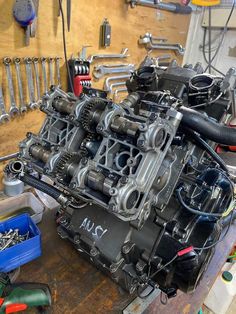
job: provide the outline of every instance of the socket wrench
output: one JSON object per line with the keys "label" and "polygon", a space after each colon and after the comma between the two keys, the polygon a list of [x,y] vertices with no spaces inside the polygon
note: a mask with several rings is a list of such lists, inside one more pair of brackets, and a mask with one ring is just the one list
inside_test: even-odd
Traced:
{"label": "socket wrench", "polygon": [[[130,76],[128,73],[127,75],[123,75],[110,77],[106,78],[105,82],[104,83],[104,90],[110,92],[112,91],[112,87],[111,86],[113,85],[112,81],[116,81],[120,80],[129,79],[130,77]],[[123,82],[124,84],[124,81]]]}
{"label": "socket wrench", "polygon": [[60,58],[58,57],[55,58],[56,68],[57,83],[58,88],[59,87],[61,87],[61,83],[60,70]]}
{"label": "socket wrench", "polygon": [[135,69],[135,65],[133,64],[118,64],[116,65],[99,65],[95,67],[94,68],[93,75],[96,79],[100,79],[101,78],[107,74],[120,73],[130,73],[134,71]]}
{"label": "socket wrench", "polygon": [[8,86],[10,97],[10,106],[9,113],[11,117],[13,117],[19,114],[20,112],[16,104],[15,97],[13,82],[12,77],[11,68],[11,64],[12,60],[8,57],[5,57],[3,60],[3,62],[5,66],[6,72],[7,74]]}
{"label": "socket wrench", "polygon": [[120,59],[129,57],[128,53],[127,55],[128,49],[129,48],[123,48],[120,54],[98,54],[89,56],[87,60],[91,63],[95,60],[106,59]]}
{"label": "socket wrench", "polygon": [[39,108],[39,104],[36,102],[35,97],[35,91],[33,78],[32,67],[32,59],[28,57],[29,58],[24,58],[24,60],[26,71],[28,87],[29,95],[30,102],[28,106],[29,106],[30,109],[35,109]]}
{"label": "socket wrench", "polygon": [[24,100],[23,87],[21,73],[21,67],[20,69],[21,59],[17,57],[13,59],[13,63],[14,61],[16,71],[17,79],[19,93],[20,107],[19,105],[20,113],[25,113],[27,111],[27,107]]}
{"label": "socket wrench", "polygon": [[33,59],[34,70],[36,83],[37,97],[37,101],[40,101],[41,97],[40,85],[39,70],[38,64],[39,60],[39,58],[35,57]]}
{"label": "socket wrench", "polygon": [[48,57],[49,67],[49,72],[50,86],[53,86],[54,84],[54,78],[53,67],[53,63],[54,59],[50,57],[49,59]]}
{"label": "socket wrench", "polygon": [[2,87],[0,84],[0,123],[2,123],[9,122],[10,120],[10,116],[6,111],[4,100],[2,89]]}
{"label": "socket wrench", "polygon": [[185,47],[184,49],[179,43],[174,44],[166,43],[167,40],[162,38],[154,37],[149,33],[144,34],[146,35],[140,36],[139,43],[139,44],[144,45],[145,45],[147,49],[154,50],[152,49],[165,50],[172,50],[179,53],[181,55],[183,55],[185,51]]}
{"label": "socket wrench", "polygon": [[42,72],[44,87],[44,92],[45,94],[48,93],[48,84],[47,77],[46,62],[46,58],[44,57],[41,58]]}

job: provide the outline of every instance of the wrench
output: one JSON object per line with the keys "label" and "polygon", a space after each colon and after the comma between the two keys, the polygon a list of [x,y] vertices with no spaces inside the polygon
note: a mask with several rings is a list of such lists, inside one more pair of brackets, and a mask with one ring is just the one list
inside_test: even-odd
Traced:
{"label": "wrench", "polygon": [[54,59],[50,57],[49,59],[48,57],[49,67],[49,74],[50,82],[50,86],[53,86],[54,85],[54,81],[53,64]]}
{"label": "wrench", "polygon": [[178,43],[174,44],[165,43],[166,39],[156,38],[158,37],[153,37],[152,34],[148,33],[144,34],[146,35],[140,36],[139,43],[140,44],[142,45],[143,44],[145,45],[147,49],[151,49],[168,50],[172,50],[177,52],[181,55],[183,55],[185,51],[185,48],[181,47],[183,46]]}
{"label": "wrench", "polygon": [[58,88],[59,87],[61,87],[61,83],[60,70],[60,58],[58,57],[55,58],[56,67],[57,81]]}
{"label": "wrench", "polygon": [[37,95],[37,100],[40,101],[41,97],[40,86],[39,71],[38,65],[39,59],[40,58],[35,57],[34,56],[33,61],[35,76],[36,83]]}
{"label": "wrench", "polygon": [[29,107],[31,109],[37,109],[39,106],[35,99],[35,91],[33,79],[32,66],[32,59],[30,58],[24,58],[25,65],[26,69],[27,79],[29,95],[30,102]]}
{"label": "wrench", "polygon": [[20,108],[20,113],[25,113],[27,111],[27,107],[24,101],[23,87],[22,82],[21,72],[20,67],[21,59],[17,57],[13,59],[15,66],[17,78],[19,94],[20,104],[19,110]]}
{"label": "wrench", "polygon": [[124,88],[116,89],[113,95],[113,100],[115,101],[117,99],[118,95],[118,93],[127,91],[127,89],[125,86]]}
{"label": "wrench", "polygon": [[140,5],[157,9],[161,10],[165,10],[170,12],[182,14],[189,14],[192,12],[192,8],[191,7],[186,5],[186,6],[178,4],[178,3],[167,2],[163,3],[162,0],[156,0],[158,1],[150,0],[126,0],[126,2],[130,4],[131,8],[133,8],[137,5]]}
{"label": "wrench", "polygon": [[107,74],[120,73],[129,73],[135,70],[135,65],[133,64],[120,64],[116,65],[101,65],[94,67],[93,76],[98,79],[102,77]]}
{"label": "wrench", "polygon": [[128,50],[128,48],[123,48],[120,54],[98,54],[89,56],[87,60],[91,63],[95,60],[102,59],[113,59],[126,58],[130,56],[127,54]]}
{"label": "wrench", "polygon": [[42,73],[44,85],[44,92],[45,94],[48,93],[48,85],[47,78],[46,63],[46,58],[44,57],[41,58],[42,69]]}
{"label": "wrench", "polygon": [[2,89],[2,87],[0,84],[0,123],[8,122],[10,121],[10,117],[8,113],[6,113],[5,105],[4,100]]}
{"label": "wrench", "polygon": [[11,103],[9,112],[10,116],[14,117],[14,116],[18,115],[20,111],[19,110],[17,107],[15,99],[14,89],[12,77],[11,68],[11,64],[12,60],[8,57],[5,57],[3,60],[3,62],[5,66],[7,75],[8,85],[9,92],[10,96],[10,103]]}

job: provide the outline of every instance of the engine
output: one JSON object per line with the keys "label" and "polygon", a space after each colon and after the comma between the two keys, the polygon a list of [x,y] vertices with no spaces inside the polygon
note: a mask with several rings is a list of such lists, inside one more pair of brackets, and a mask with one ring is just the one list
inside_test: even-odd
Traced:
{"label": "engine", "polygon": [[[225,225],[229,225],[234,217],[234,186],[226,165],[214,150],[216,143],[227,145],[236,145],[235,130],[224,126],[224,122],[231,113],[235,83],[235,70],[231,68],[224,79],[203,73],[201,65],[180,67],[173,61],[169,67],[160,67],[151,60],[146,59],[127,83],[129,94],[121,103],[115,103],[102,91],[86,88],[78,99],[54,86],[43,98],[41,110],[46,114],[46,118],[38,135],[28,133],[26,139],[20,143],[20,157],[8,165],[7,171],[13,173],[26,183],[49,194],[60,203],[61,207],[57,214],[58,232],[63,239],[69,239],[78,251],[130,293],[144,289],[148,285],[157,286],[169,296],[175,296],[177,289],[187,292],[193,292],[208,264]],[[41,175],[47,175],[53,182],[53,186],[40,180]]]}

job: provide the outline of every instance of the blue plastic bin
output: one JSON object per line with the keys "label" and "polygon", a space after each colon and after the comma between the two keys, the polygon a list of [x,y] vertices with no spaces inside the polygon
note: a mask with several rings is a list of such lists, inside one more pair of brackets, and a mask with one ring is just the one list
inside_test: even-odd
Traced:
{"label": "blue plastic bin", "polygon": [[26,263],[27,263],[41,255],[41,235],[40,231],[34,222],[28,214],[23,214],[16,217],[12,218],[0,223],[0,233],[8,231],[11,229],[19,229],[19,234],[25,235],[29,230],[29,239],[22,242],[16,245],[6,249],[0,252],[0,272],[8,272],[13,270]]}

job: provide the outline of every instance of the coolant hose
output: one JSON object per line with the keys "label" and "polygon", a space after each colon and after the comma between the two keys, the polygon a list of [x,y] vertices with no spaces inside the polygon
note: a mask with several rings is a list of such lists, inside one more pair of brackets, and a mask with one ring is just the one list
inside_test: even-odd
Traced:
{"label": "coolant hose", "polygon": [[62,192],[56,188],[49,184],[40,180],[33,176],[28,174],[24,174],[19,176],[19,179],[26,184],[27,184],[47,194],[56,200],[60,203],[62,203],[62,199],[63,201],[65,198]]}
{"label": "coolant hose", "polygon": [[232,145],[232,146],[236,145],[236,129],[225,126],[218,123],[212,120],[206,116],[201,113],[189,108],[182,106],[179,110],[183,115],[181,122],[182,124],[204,136],[206,138],[220,144],[225,145]]}

